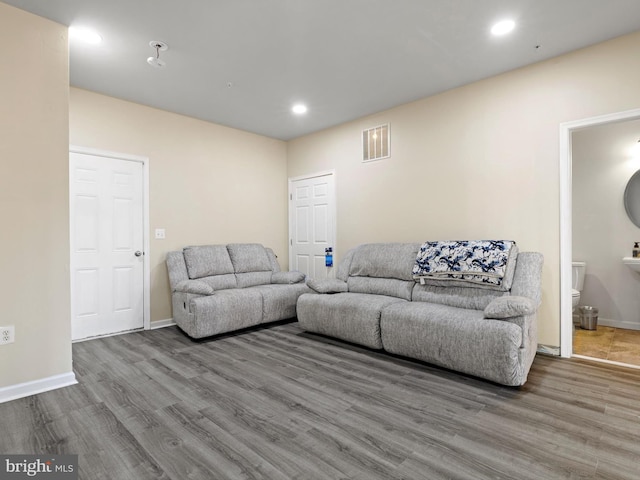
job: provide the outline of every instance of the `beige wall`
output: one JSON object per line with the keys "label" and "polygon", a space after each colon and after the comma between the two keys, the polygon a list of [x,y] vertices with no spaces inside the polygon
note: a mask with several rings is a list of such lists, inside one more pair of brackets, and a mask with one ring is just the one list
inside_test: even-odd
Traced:
{"label": "beige wall", "polygon": [[623,201],[624,192],[628,181],[640,166],[640,153],[632,152],[640,137],[640,120],[591,127],[572,134],[572,227],[573,259],[587,262],[586,276],[579,304],[594,306],[599,309],[599,324],[640,330],[640,276],[621,262],[623,257],[632,255],[632,248],[635,241],[640,241],[640,229],[631,222],[626,213]]}
{"label": "beige wall", "polygon": [[0,388],[72,372],[69,311],[68,184],[68,52],[66,27],[0,3],[0,187],[0,295],[2,307],[0,325],[15,325],[15,343],[0,347]]}
{"label": "beige wall", "polygon": [[[286,146],[283,142],[75,88],[70,89],[70,144],[148,157],[150,166],[151,321],[162,320],[172,317],[167,273],[164,261],[167,252],[187,245],[241,242],[259,242],[274,249],[283,268],[287,268],[287,195]],[[166,240],[154,240],[153,235],[154,228],[166,228]]]}
{"label": "beige wall", "polygon": [[[541,251],[545,257],[543,276],[543,302],[539,315],[539,343],[559,346],[559,124],[563,122],[640,107],[640,32],[459,88],[289,142],[287,146],[288,175],[292,177],[335,168],[337,174],[338,254],[361,242],[384,241],[421,241],[429,239],[495,238],[515,239],[522,250]],[[361,130],[387,122],[391,124],[391,159],[361,164]]]}

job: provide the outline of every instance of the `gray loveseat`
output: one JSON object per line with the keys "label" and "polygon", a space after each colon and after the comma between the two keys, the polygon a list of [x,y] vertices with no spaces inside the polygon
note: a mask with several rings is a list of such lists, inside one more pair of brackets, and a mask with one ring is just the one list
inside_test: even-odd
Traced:
{"label": "gray loveseat", "polygon": [[296,302],[300,295],[310,291],[305,282],[305,275],[299,272],[281,272],[274,251],[259,244],[229,244],[185,247],[182,251],[168,252],[166,260],[171,288],[174,322],[192,338],[200,338],[240,329],[251,326],[296,317]]}
{"label": "gray loveseat", "polygon": [[524,384],[537,349],[536,313],[541,300],[541,283],[542,255],[534,252],[519,253],[514,244],[503,283],[498,286],[458,280],[414,277],[413,271],[421,244],[385,243],[361,245],[348,252],[338,265],[336,279],[307,282],[316,293],[303,294],[298,301],[297,312],[300,325],[305,330],[330,336],[376,349],[421,360],[506,385],[515,386]]}

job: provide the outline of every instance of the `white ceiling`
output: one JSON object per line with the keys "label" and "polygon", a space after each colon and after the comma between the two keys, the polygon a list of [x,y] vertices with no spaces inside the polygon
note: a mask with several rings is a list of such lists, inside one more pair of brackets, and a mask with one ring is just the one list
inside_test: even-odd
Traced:
{"label": "white ceiling", "polygon": [[[640,29],[640,1],[636,0],[1,0],[7,3],[67,25],[94,27],[105,40],[98,46],[70,45],[70,84],[81,88],[272,137],[287,140],[373,113]],[[160,55],[167,65],[164,69],[152,68],[145,59],[156,52],[148,45],[153,39],[169,44],[169,50]],[[492,23],[509,16],[518,23],[513,33],[505,37],[492,37],[488,31]],[[305,102],[310,110],[303,116],[292,115],[290,108],[296,102]]]}

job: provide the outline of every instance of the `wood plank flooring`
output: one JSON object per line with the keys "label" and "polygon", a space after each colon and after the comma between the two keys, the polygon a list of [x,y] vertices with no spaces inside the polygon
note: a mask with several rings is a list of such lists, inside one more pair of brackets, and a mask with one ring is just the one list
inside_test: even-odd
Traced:
{"label": "wood plank flooring", "polygon": [[538,355],[525,387],[511,388],[302,332],[296,322],[195,342],[173,327],[118,336],[73,344],[74,366],[80,385],[0,404],[0,453],[78,453],[81,480],[208,479],[352,479],[356,480],[397,479],[640,479],[640,371],[579,360],[566,360]]}

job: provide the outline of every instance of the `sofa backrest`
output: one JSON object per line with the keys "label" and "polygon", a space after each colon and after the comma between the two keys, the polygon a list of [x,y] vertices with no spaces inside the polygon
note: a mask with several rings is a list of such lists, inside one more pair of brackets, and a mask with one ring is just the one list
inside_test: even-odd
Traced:
{"label": "sofa backrest", "polygon": [[515,269],[510,289],[506,291],[495,290],[472,284],[464,287],[460,281],[450,286],[421,285],[418,281],[413,289],[412,301],[425,302],[437,303],[453,307],[470,308],[483,311],[494,298],[509,295],[515,295],[529,298],[539,305],[542,297],[542,281],[541,274],[543,259],[542,254],[535,252],[518,252],[515,264]]}
{"label": "sofa backrest", "polygon": [[267,251],[261,244],[229,244],[227,248],[234,270],[238,285],[241,288],[257,285],[269,284],[273,272]]}
{"label": "sofa backrest", "polygon": [[349,292],[378,294],[398,297],[408,300],[435,303],[462,308],[482,310],[495,298],[506,295],[515,295],[524,296],[539,304],[541,297],[541,281],[540,274],[542,263],[542,255],[534,252],[516,252],[515,269],[509,290],[503,291],[485,287],[477,284],[458,281],[447,284],[423,284],[413,279],[412,271],[421,243],[379,243],[361,245],[347,252],[338,266],[336,278],[347,282]]}
{"label": "sofa backrest", "polygon": [[276,258],[272,250],[259,244],[231,244],[227,245],[214,245],[192,246],[185,247],[182,251],[169,252],[166,259],[172,291],[181,280],[197,280],[209,285],[215,290],[220,290],[232,288],[239,288],[270,283],[272,274],[281,271]]}
{"label": "sofa backrest", "polygon": [[349,292],[377,294],[391,296],[411,300],[412,289],[415,283],[412,277],[411,271],[420,245],[404,243],[379,243],[375,244],[364,244],[355,248],[349,259],[350,260],[347,280]]}
{"label": "sofa backrest", "polygon": [[422,301],[469,309],[484,310],[493,299],[502,296],[515,295],[529,298],[539,305],[541,298],[541,270],[543,257],[540,253],[532,252],[518,252],[515,261],[515,267],[509,290],[503,291],[489,288],[485,288],[481,285],[470,283],[466,285],[462,282],[458,281],[448,286],[442,286],[430,284],[423,285],[418,282],[414,285],[412,301]]}
{"label": "sofa backrest", "polygon": [[222,245],[208,245],[204,246],[191,246],[183,248],[183,254],[189,279],[202,281],[210,286],[215,290],[220,290],[238,287],[232,262],[226,246]]}
{"label": "sofa backrest", "polygon": [[189,280],[189,278],[183,253],[182,251],[172,251],[167,253],[166,262],[170,285],[171,291],[173,292],[178,284],[183,281]]}
{"label": "sofa backrest", "polygon": [[529,298],[539,307],[542,299],[542,269],[544,261],[543,254],[536,252],[520,252],[517,258],[517,262],[510,294],[516,296],[521,296]]}

